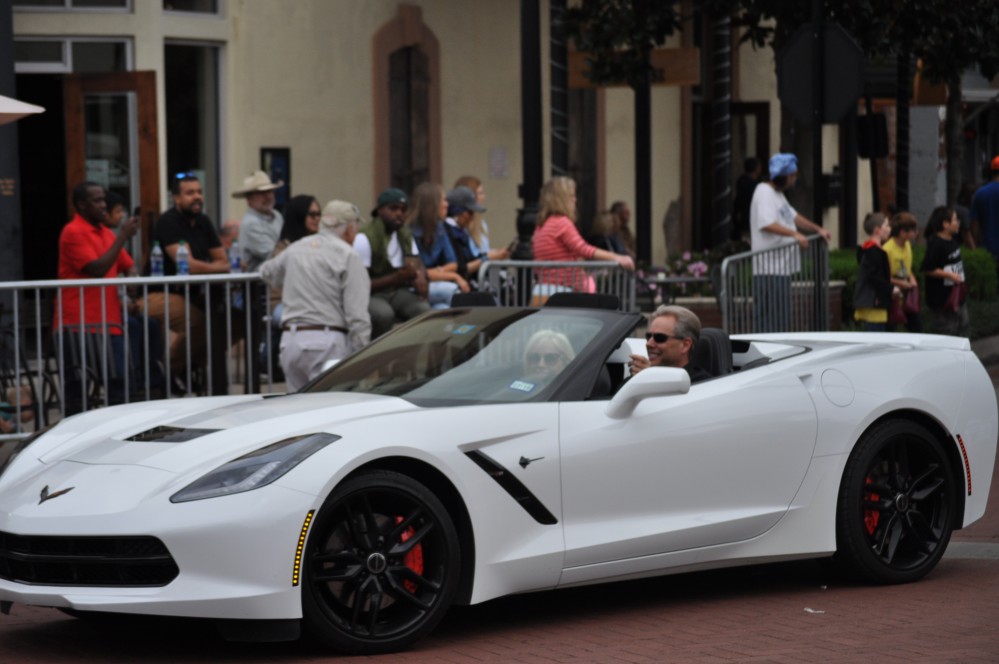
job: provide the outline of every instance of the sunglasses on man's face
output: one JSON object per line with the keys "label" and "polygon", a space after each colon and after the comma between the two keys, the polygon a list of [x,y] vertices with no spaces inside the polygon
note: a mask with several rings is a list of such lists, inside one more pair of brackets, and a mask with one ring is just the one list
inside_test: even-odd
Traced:
{"label": "sunglasses on man's face", "polygon": [[647,341],[652,340],[659,344],[665,344],[670,338],[680,340],[684,339],[684,337],[674,335],[670,335],[663,333],[656,333],[648,332],[644,335]]}
{"label": "sunglasses on man's face", "polygon": [[543,360],[545,364],[552,365],[558,363],[562,357],[561,353],[554,352],[540,353],[533,352],[527,354],[527,360],[529,364],[540,364]]}

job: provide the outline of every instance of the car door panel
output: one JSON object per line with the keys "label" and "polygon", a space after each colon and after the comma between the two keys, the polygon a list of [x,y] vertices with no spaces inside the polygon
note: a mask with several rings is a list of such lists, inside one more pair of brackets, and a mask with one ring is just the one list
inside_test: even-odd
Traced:
{"label": "car door panel", "polygon": [[607,417],[599,402],[562,403],[560,416],[566,568],[714,545],[756,537],[774,525],[786,511],[806,472],[816,441],[817,421],[814,407],[803,385],[795,376],[771,372],[764,374],[725,377],[693,386],[688,394],[649,398],[642,402],[628,419],[616,420]]}

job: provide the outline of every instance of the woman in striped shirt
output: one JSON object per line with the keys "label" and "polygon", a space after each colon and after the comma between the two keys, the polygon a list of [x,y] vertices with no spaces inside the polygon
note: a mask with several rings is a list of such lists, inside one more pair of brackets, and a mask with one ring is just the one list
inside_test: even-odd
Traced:
{"label": "woman in striped shirt", "polygon": [[[626,270],[634,271],[634,261],[629,255],[616,253],[595,247],[584,240],[575,225],[576,211],[576,185],[573,179],[563,176],[556,176],[545,183],[540,193],[540,208],[533,240],[534,260],[539,261],[571,261],[588,260],[613,261]],[[584,270],[560,268],[541,269],[538,279],[539,283],[549,285],[552,292],[571,289],[582,292],[595,292],[595,285],[592,278],[587,276]]]}

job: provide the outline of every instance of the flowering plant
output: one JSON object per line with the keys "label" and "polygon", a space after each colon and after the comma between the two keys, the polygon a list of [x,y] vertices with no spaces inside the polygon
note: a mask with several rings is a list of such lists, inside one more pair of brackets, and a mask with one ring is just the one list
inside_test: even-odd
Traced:
{"label": "flowering plant", "polygon": [[664,299],[686,296],[715,296],[711,275],[713,269],[718,269],[726,256],[747,250],[748,246],[741,242],[731,242],[708,251],[686,251],[671,256],[664,266],[642,266],[636,273],[640,287],[644,287],[657,306]]}

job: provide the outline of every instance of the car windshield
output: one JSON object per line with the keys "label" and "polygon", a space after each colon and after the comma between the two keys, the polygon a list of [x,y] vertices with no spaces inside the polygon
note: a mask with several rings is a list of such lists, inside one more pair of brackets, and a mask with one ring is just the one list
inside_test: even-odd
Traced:
{"label": "car windshield", "polygon": [[590,344],[610,322],[605,313],[554,309],[536,310],[483,307],[433,312],[396,330],[340,363],[304,390],[308,392],[356,392],[401,397],[426,405],[450,403],[499,403],[544,400]]}

